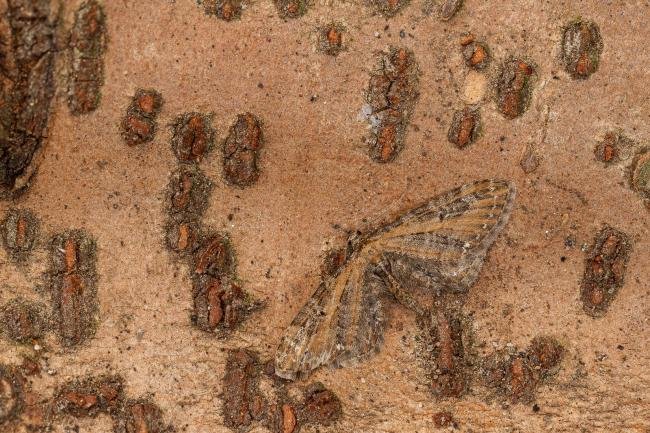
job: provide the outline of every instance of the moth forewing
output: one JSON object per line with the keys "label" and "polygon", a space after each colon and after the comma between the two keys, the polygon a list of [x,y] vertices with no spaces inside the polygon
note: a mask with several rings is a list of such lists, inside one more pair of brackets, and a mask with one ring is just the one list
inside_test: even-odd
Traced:
{"label": "moth forewing", "polygon": [[401,270],[400,274],[392,274],[395,279],[407,287],[408,269],[422,271],[430,276],[430,285],[436,287],[439,292],[441,288],[456,291],[465,291],[474,283],[477,278],[488,250],[505,224],[511,211],[515,193],[514,186],[504,181],[481,181],[474,184],[463,186],[432,200],[416,210],[404,215],[381,236],[376,241],[384,253],[385,258],[393,269]]}
{"label": "moth forewing", "polygon": [[[507,221],[514,200],[515,188],[509,182],[497,180],[483,180],[451,190],[410,211],[356,243],[349,259],[335,276],[326,278],[287,328],[276,354],[276,375],[290,380],[326,364],[346,365],[368,356],[381,345],[383,333],[383,314],[380,301],[380,292],[389,286],[395,294],[397,285],[408,287],[410,279],[415,276],[437,290],[465,291],[476,281],[488,250]],[[412,299],[409,295],[397,299]]]}
{"label": "moth forewing", "polygon": [[285,331],[275,357],[275,373],[281,377],[292,380],[296,378],[296,375],[302,371],[306,371],[306,362],[305,357],[309,345],[314,339],[319,327],[320,327],[326,312],[326,303],[331,300],[331,284],[329,280],[321,283],[316,291],[302,308]]}
{"label": "moth forewing", "polygon": [[285,332],[276,354],[276,374],[282,378],[293,379],[301,373],[308,372],[322,365],[340,361],[349,355],[350,343],[354,338],[348,333],[357,332],[364,324],[358,317],[364,295],[363,280],[367,257],[357,253],[347,262],[345,267],[335,276],[325,280],[304,306]]}

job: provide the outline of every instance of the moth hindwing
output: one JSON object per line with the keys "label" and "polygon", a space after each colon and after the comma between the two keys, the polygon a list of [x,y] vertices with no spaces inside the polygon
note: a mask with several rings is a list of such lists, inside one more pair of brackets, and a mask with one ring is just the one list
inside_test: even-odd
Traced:
{"label": "moth hindwing", "polygon": [[[336,274],[326,277],[287,328],[276,353],[275,370],[278,376],[288,379],[307,374],[321,365],[333,364],[343,366],[367,357],[379,349],[383,338],[384,319],[380,298],[381,291],[389,290],[396,294],[399,288],[407,288],[416,284],[430,290],[467,291],[477,279],[488,250],[508,220],[516,190],[510,182],[499,180],[482,180],[456,188],[430,200],[423,205],[404,214],[391,223],[359,241],[346,262]],[[398,300],[406,303],[406,298],[397,296]],[[416,310],[417,305],[406,305]]]}

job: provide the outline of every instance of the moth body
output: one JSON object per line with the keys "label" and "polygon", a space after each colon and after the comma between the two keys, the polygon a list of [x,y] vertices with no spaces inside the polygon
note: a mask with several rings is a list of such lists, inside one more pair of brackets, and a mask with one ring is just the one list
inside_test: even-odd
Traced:
{"label": "moth body", "polygon": [[287,328],[276,353],[275,371],[278,376],[292,380],[323,365],[346,366],[367,358],[378,351],[383,341],[384,318],[380,295],[387,292],[394,294],[398,301],[416,312],[421,312],[422,308],[407,292],[414,287],[427,289],[434,296],[444,291],[465,293],[477,279],[488,250],[506,223],[514,201],[515,189],[509,182],[498,180],[484,180],[459,187],[430,200],[423,205],[406,213],[368,236],[351,238],[345,260],[335,273],[323,279],[314,293]]}

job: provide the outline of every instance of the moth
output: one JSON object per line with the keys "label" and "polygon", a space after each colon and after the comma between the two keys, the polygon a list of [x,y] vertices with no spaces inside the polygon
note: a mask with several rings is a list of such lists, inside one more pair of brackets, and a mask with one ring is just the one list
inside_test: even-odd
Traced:
{"label": "moth", "polygon": [[461,186],[438,196],[399,217],[393,222],[367,235],[354,239],[350,242],[346,261],[337,271],[323,279],[316,290],[285,331],[275,356],[275,373],[282,378],[293,380],[300,376],[305,376],[322,365],[346,366],[367,358],[379,351],[382,342],[385,322],[381,300],[381,294],[387,290],[408,307],[417,311],[419,307],[409,293],[414,286],[423,289],[432,296],[445,291],[466,292],[477,280],[488,250],[506,223],[511,212],[515,195],[515,185],[503,180],[483,180]]}

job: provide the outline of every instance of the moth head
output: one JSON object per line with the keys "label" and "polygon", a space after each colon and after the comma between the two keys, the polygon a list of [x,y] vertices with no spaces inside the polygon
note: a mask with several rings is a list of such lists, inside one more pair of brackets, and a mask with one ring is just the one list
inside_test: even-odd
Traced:
{"label": "moth head", "polygon": [[364,233],[359,230],[354,230],[356,231],[348,232],[347,247],[348,254],[352,254],[354,250],[358,249],[359,245],[364,242]]}
{"label": "moth head", "polygon": [[361,240],[361,231],[355,231],[357,232],[348,233],[348,237],[346,243],[337,247],[334,247],[326,251],[321,268],[321,277],[324,279],[335,277],[353,255]]}

